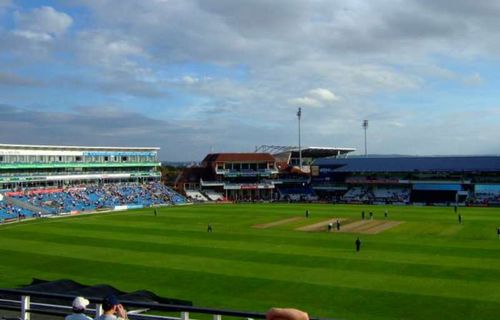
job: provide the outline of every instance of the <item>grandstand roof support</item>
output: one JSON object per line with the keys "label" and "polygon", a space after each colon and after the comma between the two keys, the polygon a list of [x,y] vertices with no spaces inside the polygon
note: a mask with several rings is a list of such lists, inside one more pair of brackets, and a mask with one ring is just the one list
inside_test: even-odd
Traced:
{"label": "grandstand roof support", "polygon": [[368,120],[363,120],[363,124],[362,124],[364,131],[364,140],[365,158],[367,155],[367,132],[368,124]]}
{"label": "grandstand roof support", "polygon": [[301,117],[302,113],[301,111],[301,107],[299,107],[298,110],[297,114],[298,120],[298,136],[299,154],[299,167],[302,168],[302,158],[301,139]]}

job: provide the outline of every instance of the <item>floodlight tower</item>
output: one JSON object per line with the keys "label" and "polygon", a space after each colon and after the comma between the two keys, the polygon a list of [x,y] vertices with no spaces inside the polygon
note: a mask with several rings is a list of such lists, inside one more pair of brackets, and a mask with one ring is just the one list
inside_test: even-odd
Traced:
{"label": "floodlight tower", "polygon": [[363,122],[362,126],[364,130],[364,142],[365,154],[365,158],[367,155],[367,132],[368,124],[368,120],[363,120]]}
{"label": "floodlight tower", "polygon": [[298,136],[299,154],[299,166],[301,170],[302,168],[302,160],[301,141],[301,117],[302,113],[301,111],[301,107],[299,107],[298,110],[297,114],[298,120]]}

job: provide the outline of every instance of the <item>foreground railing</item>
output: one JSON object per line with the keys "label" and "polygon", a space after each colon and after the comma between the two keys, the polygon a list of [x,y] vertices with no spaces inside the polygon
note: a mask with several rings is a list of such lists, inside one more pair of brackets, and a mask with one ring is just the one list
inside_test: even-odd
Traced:
{"label": "foreground railing", "polygon": [[[190,313],[211,315],[213,320],[221,320],[222,316],[227,317],[233,317],[247,319],[265,319],[265,313],[233,311],[180,305],[173,305],[145,302],[121,301],[125,308],[129,310],[128,317],[133,320],[190,320]],[[18,300],[12,299],[0,299],[0,310],[5,310],[20,311],[20,320],[30,320],[31,314],[53,315],[54,316],[63,317],[71,313],[71,303],[75,295],[36,292],[27,290],[5,289],[0,289],[0,294],[18,297]],[[99,317],[102,313],[102,298],[92,297],[84,297],[94,304],[96,308],[87,308],[87,314],[92,317]],[[63,305],[35,302],[31,301],[33,297],[49,299],[55,299],[67,301],[67,305]],[[165,313],[169,312],[178,313],[178,316],[172,316],[144,314],[144,312],[156,311],[161,313]],[[310,320],[320,320],[315,317]]]}

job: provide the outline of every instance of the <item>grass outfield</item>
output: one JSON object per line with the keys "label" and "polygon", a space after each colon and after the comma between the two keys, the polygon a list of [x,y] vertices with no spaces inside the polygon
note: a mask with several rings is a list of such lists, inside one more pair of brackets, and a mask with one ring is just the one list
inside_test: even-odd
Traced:
{"label": "grass outfield", "polygon": [[[359,220],[361,210],[373,211],[376,220],[383,219],[384,206],[297,205],[279,204],[251,204],[247,205],[211,205],[161,208],[155,218],[152,209],[44,220],[0,226],[0,287],[13,287],[29,283],[33,277],[51,280],[67,278],[87,284],[108,283],[122,290],[149,289],[160,295],[190,300],[197,306],[264,312],[270,306],[294,306],[308,311],[311,315],[343,319],[498,319],[500,308],[500,244],[495,231],[500,224],[500,209],[476,208],[460,208],[464,224],[459,225],[452,208],[404,207],[388,207],[390,220],[403,221],[400,225],[378,234],[360,234],[363,245],[360,253],[354,251],[354,242],[358,234],[295,231],[300,227],[338,217],[345,219],[344,224]],[[271,223],[293,217],[302,217],[267,228],[253,228],[254,225]],[[311,219],[302,219],[305,209],[310,209]],[[213,224],[214,233],[206,233],[207,223]]]}

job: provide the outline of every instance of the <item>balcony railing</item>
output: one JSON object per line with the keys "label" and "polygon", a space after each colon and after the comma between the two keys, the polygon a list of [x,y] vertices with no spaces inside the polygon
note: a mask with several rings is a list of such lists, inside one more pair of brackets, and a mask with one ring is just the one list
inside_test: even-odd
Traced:
{"label": "balcony railing", "polygon": [[100,178],[130,178],[153,177],[160,177],[162,173],[156,172],[141,172],[119,171],[97,171],[89,172],[76,171],[72,172],[58,172],[34,173],[18,174],[20,173],[5,174],[0,172],[0,183],[9,183],[45,181],[49,181],[57,179],[64,180],[83,180],[87,179],[94,180]]}
{"label": "balcony railing", "polygon": [[279,173],[277,169],[244,169],[240,170],[230,169],[221,169],[217,168],[216,170],[216,174],[218,174],[230,177],[235,176],[233,177],[243,176],[241,177],[250,176],[268,176]]}
{"label": "balcony railing", "polygon": [[224,186],[224,182],[220,181],[206,181],[202,179],[200,181],[201,186]]}
{"label": "balcony railing", "polygon": [[[222,316],[227,317],[247,319],[265,319],[265,313],[237,311],[216,309],[190,306],[162,304],[149,302],[121,301],[125,308],[133,310],[128,312],[129,319],[146,320],[191,320],[191,314],[205,314],[212,315],[212,320],[222,320]],[[74,295],[34,292],[35,291],[12,289],[0,289],[0,294],[16,297],[19,299],[0,299],[0,310],[20,311],[20,319],[25,320],[30,320],[30,314],[39,314],[57,316],[61,318],[71,313],[71,302],[75,297]],[[96,308],[87,308],[88,316],[97,317],[102,314],[102,298],[92,297],[86,297]],[[55,299],[68,302],[67,305],[32,302],[32,298]],[[178,316],[153,315],[150,311],[155,311],[163,313],[167,312],[178,313]],[[320,320],[317,318],[309,318],[312,320]]]}
{"label": "balcony railing", "polygon": [[15,163],[0,163],[0,169],[33,169],[56,168],[77,168],[110,167],[155,167],[160,166],[160,162],[52,162],[48,163],[40,162],[17,162]]}

